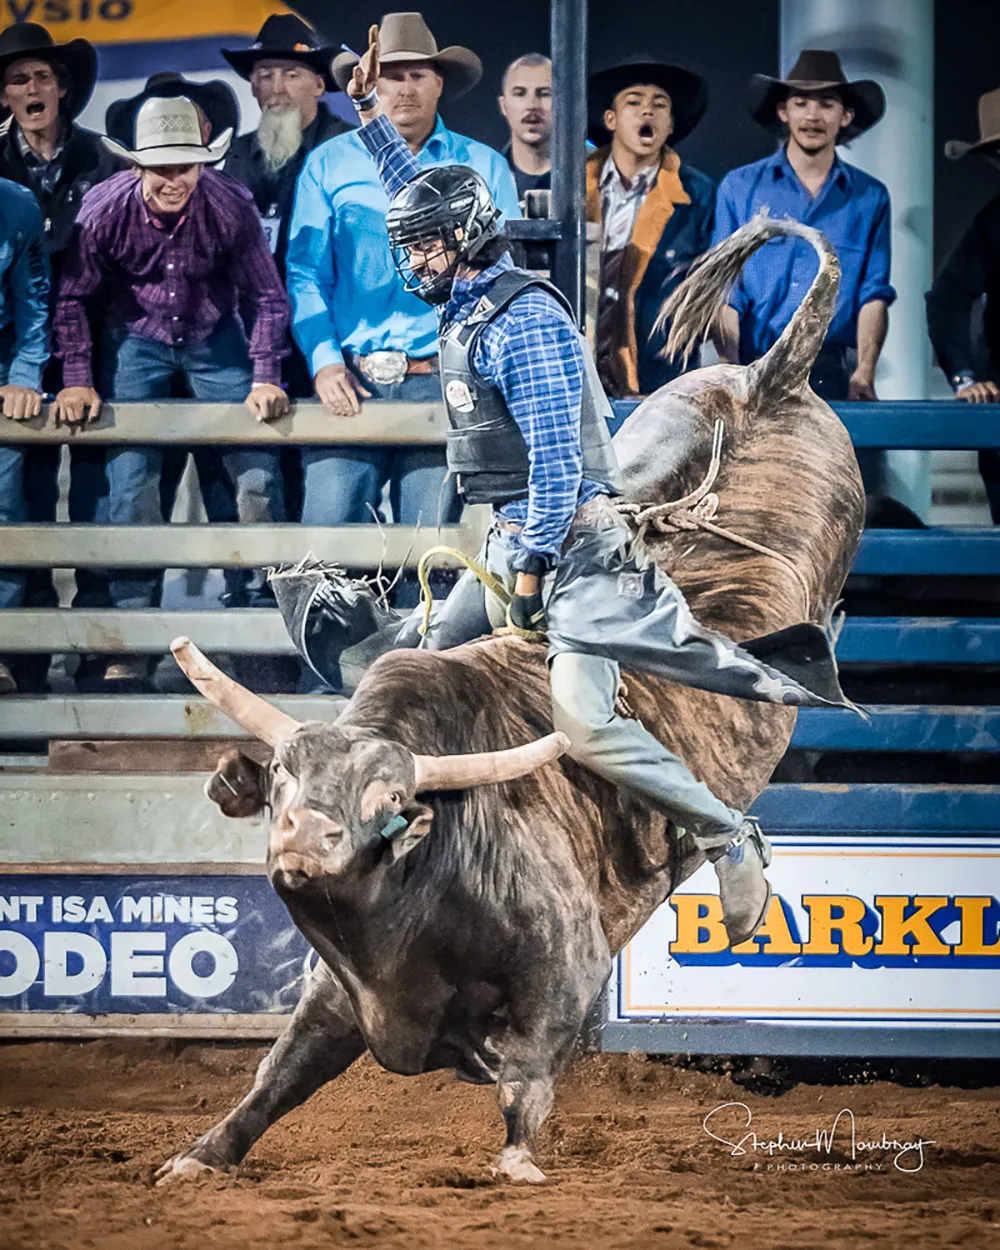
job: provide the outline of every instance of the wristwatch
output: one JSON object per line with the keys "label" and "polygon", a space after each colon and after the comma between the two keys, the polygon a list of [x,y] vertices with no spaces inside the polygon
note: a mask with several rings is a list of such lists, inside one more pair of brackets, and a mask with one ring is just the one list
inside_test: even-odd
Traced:
{"label": "wristwatch", "polygon": [[961,371],[949,379],[954,391],[956,392],[968,385],[974,383],[976,379],[974,373],[970,371]]}

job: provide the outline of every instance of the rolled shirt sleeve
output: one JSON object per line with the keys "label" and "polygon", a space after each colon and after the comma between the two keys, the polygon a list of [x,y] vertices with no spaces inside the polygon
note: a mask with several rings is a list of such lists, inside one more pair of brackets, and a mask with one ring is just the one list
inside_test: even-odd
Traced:
{"label": "rolled shirt sleeve", "polygon": [[896,292],[890,283],[891,261],[891,207],[888,193],[883,189],[873,218],[870,236],[857,295],[857,311],[870,302],[877,300],[889,305],[896,300]]}
{"label": "rolled shirt sleeve", "polygon": [[14,254],[9,271],[13,308],[14,332],[14,347],[7,383],[38,391],[41,387],[41,376],[49,354],[50,288],[50,266],[44,247],[42,217],[34,199],[25,203],[23,225],[17,232],[14,245]]}

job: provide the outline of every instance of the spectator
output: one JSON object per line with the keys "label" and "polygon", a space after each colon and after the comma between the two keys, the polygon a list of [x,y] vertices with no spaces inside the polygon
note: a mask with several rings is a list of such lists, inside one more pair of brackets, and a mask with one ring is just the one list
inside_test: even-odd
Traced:
{"label": "spectator", "polygon": [[[393,264],[384,220],[388,203],[374,162],[355,131],[333,139],[307,158],[298,187],[290,234],[287,266],[294,332],[312,371],[318,396],[333,415],[349,418],[359,412],[362,399],[441,402],[436,354],[438,319],[434,309],[407,291]],[[516,187],[507,165],[496,151],[447,129],[436,112],[439,98],[453,99],[472,88],[482,75],[479,57],[464,47],[439,48],[419,13],[388,14],[380,27],[383,53],[379,92],[386,113],[403,135],[421,167],[460,163],[469,165],[485,179],[501,210],[509,216],[519,216]],[[459,511],[454,491],[444,490],[445,460],[443,448],[334,447],[304,450],[305,490],[302,522],[317,526],[369,521],[388,481],[394,518],[397,523],[435,525],[440,510],[444,520],[456,520]],[[346,52],[334,60],[333,74],[341,89],[348,82],[358,57]]]}
{"label": "spectator", "polygon": [[226,129],[235,133],[240,123],[239,105],[234,92],[227,82],[220,79],[203,82],[191,80],[174,71],[163,71],[150,76],[142,90],[132,97],[112,102],[105,111],[105,133],[124,148],[130,148],[134,142],[136,118],[142,105],[150,98],[173,98],[184,96],[194,104],[202,127],[202,138],[205,143],[216,141]]}
{"label": "spectator", "polygon": [[[202,82],[190,80],[173,71],[163,71],[149,77],[142,91],[129,98],[115,101],[108,106],[105,116],[105,132],[127,150],[134,145],[136,117],[143,103],[149,98],[175,98],[183,95],[193,103],[199,118],[203,143],[208,144],[218,139],[226,131],[237,132],[240,120],[239,105],[231,86],[221,79]],[[215,522],[237,522],[236,498],[229,479],[222,466],[220,453],[214,447],[199,447],[193,453],[200,489],[208,513]],[[161,480],[161,503],[163,516],[170,517],[188,455],[187,449],[164,447]],[[226,592],[241,595],[243,581],[240,570],[225,570]],[[169,657],[166,670],[180,673],[173,659]],[[180,387],[175,394],[177,398],[187,398],[187,393]]]}
{"label": "spectator", "polygon": [[690,263],[710,246],[716,186],[707,176],[683,161],[667,141],[681,142],[699,122],[708,104],[706,81],[687,70],[649,60],[638,60],[609,68],[589,78],[590,139],[599,147],[587,160],[587,217],[602,226],[596,345],[597,367],[607,393],[616,397],[651,393],[684,371],[682,365],[660,357],[670,329],[657,323],[664,301],[685,276]]}
{"label": "spectator", "polygon": [[[1000,403],[1000,193],[979,211],[939,274],[927,298],[928,331],[940,366],[946,373],[958,399],[969,403]],[[956,161],[973,153],[996,166],[1000,161],[1000,88],[982,95],[979,102],[980,139],[976,142],[950,141],[945,148],[945,155]],[[1000,453],[994,448],[979,451],[979,466],[986,488],[993,523],[1000,523]],[[972,314],[974,305],[985,295],[983,326],[987,359],[981,360],[973,345]]]}
{"label": "spectator", "polygon": [[[296,184],[307,155],[326,141],[354,127],[334,114],[321,98],[324,93],[337,91],[330,68],[336,47],[322,46],[314,31],[296,15],[288,14],[269,16],[250,49],[222,51],[232,68],[249,82],[262,113],[256,129],[234,140],[224,170],[251,190],[282,281],[286,280],[286,251]],[[299,519],[302,505],[302,469],[300,448],[286,448],[281,457],[289,519]],[[314,394],[310,370],[301,351],[295,344],[283,364],[283,377],[289,396],[297,400]]]}
{"label": "spectator", "polygon": [[[44,228],[44,241],[53,271],[53,292],[83,195],[121,167],[96,136],[73,121],[88,103],[97,78],[97,56],[91,44],[81,38],[58,46],[43,26],[21,21],[0,32],[0,107],[10,110],[10,117],[0,128],[0,175],[31,190],[40,207]],[[58,478],[61,447],[52,445],[24,448],[23,465],[28,523],[55,523],[59,495]],[[75,522],[100,521],[104,490],[102,448],[77,444],[70,448],[70,519]],[[47,691],[48,655],[19,655],[15,667],[18,686],[27,694]],[[25,573],[24,605],[51,609],[59,605],[50,570],[37,569]],[[103,607],[108,604],[106,575],[94,570],[78,570],[74,606]],[[43,391],[56,392],[61,387],[58,361],[50,360],[42,382]]]}
{"label": "spectator", "polygon": [[[820,229],[837,249],[843,273],[835,315],[809,380],[816,393],[829,400],[875,400],[875,372],[888,327],[888,306],[896,297],[890,282],[890,200],[884,184],[836,155],[836,147],[867,131],[880,120],[886,103],[881,86],[870,80],[848,82],[835,52],[806,49],[784,80],[756,74],[751,83],[751,114],[757,122],[783,140],[775,155],[729,172],[719,187],[714,241],[718,243],[761,211],[784,215]],[[724,314],[716,345],[724,361],[749,363],[766,353],[783,331],[814,276],[818,265],[814,250],[803,240],[773,241],[748,260]],[[870,490],[877,459],[859,457]]]}
{"label": "spectator", "polygon": [[510,141],[505,153],[516,184],[519,200],[524,208],[526,192],[551,188],[552,86],[552,61],[540,53],[527,53],[514,61],[505,69],[498,104],[510,130]]}
{"label": "spectator", "polygon": [[222,49],[222,54],[239,75],[248,80],[262,113],[256,129],[234,140],[225,164],[225,171],[249,188],[254,199],[280,273],[283,274],[296,180],[309,153],[328,140],[354,127],[334,114],[320,97],[338,89],[331,76],[330,63],[337,50],[334,46],[321,46],[313,30],[294,14],[269,16],[249,50]]}
{"label": "spectator", "polygon": [[[257,419],[266,420],[285,414],[289,404],[278,382],[287,326],[287,303],[249,194],[230,179],[204,167],[223,158],[231,138],[227,132],[206,146],[194,105],[184,97],[148,99],[138,110],[134,151],[106,138],[107,147],[135,166],[87,194],[57,294],[54,325],[57,352],[63,362],[65,387],[56,398],[56,415],[73,421],[98,411],[102,400],[94,388],[93,349],[86,305],[100,295],[103,307],[100,391],[112,398],[131,401],[166,398],[178,379],[206,403],[244,400]],[[108,452],[109,518],[112,524],[156,524],[162,521],[159,492],[160,448],[125,446]],[[223,453],[223,463],[236,491],[239,520],[250,522],[281,522],[284,518],[276,451],[247,448]],[[157,577],[146,570],[112,574],[111,599],[116,608],[148,607],[153,601]],[[107,681],[143,689],[149,667],[144,657],[130,657],[108,666]],[[244,596],[235,606],[258,603],[264,586],[262,573],[246,574]],[[249,348],[236,313],[242,302],[255,314]]]}
{"label": "spectator", "polygon": [[[42,215],[31,193],[7,180],[0,178],[0,419],[27,420],[41,412],[41,376],[47,360],[50,301],[49,264],[44,246]],[[28,516],[23,477],[23,452],[15,446],[3,446],[0,432],[0,525],[24,523]],[[0,568],[0,610],[23,606],[25,580],[23,571]],[[9,664],[0,659],[0,696],[16,692],[19,686]]]}

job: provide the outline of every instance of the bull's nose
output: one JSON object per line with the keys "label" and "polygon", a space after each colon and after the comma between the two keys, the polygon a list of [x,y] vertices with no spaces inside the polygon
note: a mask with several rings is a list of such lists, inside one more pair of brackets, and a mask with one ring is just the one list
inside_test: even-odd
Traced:
{"label": "bull's nose", "polygon": [[343,829],[322,813],[303,806],[296,806],[283,810],[272,829],[272,849],[276,854],[303,849],[318,836],[328,841],[343,835]]}

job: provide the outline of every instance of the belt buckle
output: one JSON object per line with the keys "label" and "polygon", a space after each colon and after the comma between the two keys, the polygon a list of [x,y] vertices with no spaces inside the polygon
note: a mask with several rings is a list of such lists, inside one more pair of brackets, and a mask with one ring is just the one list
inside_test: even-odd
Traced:
{"label": "belt buckle", "polygon": [[361,358],[361,371],[366,378],[377,385],[386,386],[397,384],[405,380],[408,370],[408,359],[406,353],[395,350],[379,350]]}

